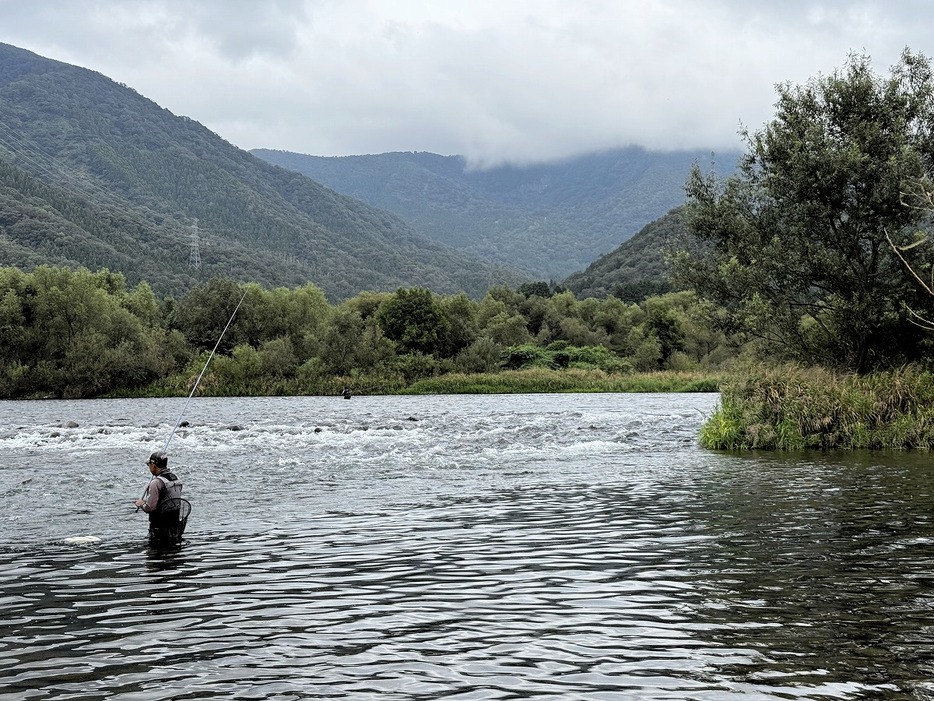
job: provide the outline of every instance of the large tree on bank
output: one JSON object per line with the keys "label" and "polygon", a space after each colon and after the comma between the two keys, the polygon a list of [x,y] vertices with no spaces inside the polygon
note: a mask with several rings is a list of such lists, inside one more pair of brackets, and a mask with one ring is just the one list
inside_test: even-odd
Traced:
{"label": "large tree on bank", "polygon": [[743,132],[748,149],[736,175],[721,181],[695,167],[687,184],[686,220],[696,242],[673,255],[673,275],[725,309],[720,321],[726,330],[743,332],[763,341],[768,350],[787,359],[862,372],[918,360],[925,354],[930,339],[908,317],[906,306],[923,307],[922,290],[896,255],[885,236],[904,244],[915,232],[924,213],[902,203],[902,195],[926,176],[934,153],[934,83],[929,59],[906,50],[886,78],[873,73],[868,56],[851,55],[844,68],[800,86],[779,85],[775,117],[758,133]]}

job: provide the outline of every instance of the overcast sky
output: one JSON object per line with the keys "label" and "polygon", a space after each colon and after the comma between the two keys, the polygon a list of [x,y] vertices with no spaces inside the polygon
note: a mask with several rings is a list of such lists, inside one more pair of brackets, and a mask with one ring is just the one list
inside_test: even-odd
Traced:
{"label": "overcast sky", "polygon": [[342,155],[414,150],[465,155],[475,165],[543,160],[623,145],[640,145],[650,149],[740,149],[739,128],[758,129],[773,115],[777,82],[801,83],[844,66],[849,52],[868,53],[880,74],[886,74],[905,47],[934,57],[934,17],[926,0],[265,0],[0,0],[0,40],[54,59],[92,69],[129,86],[174,113],[194,119],[241,148],[272,148],[316,155]]}

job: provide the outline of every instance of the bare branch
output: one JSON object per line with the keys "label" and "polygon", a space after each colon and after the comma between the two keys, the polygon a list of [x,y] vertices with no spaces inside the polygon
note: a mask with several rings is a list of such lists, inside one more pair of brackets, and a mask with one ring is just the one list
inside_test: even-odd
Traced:
{"label": "bare branch", "polygon": [[[934,189],[930,180],[926,178],[917,184],[917,188],[912,192],[900,192],[900,203],[909,208],[924,212],[929,217],[934,211]],[[928,294],[934,296],[934,268],[931,269],[931,281],[926,283],[907,260],[903,253],[929,242],[929,236],[919,230],[916,234],[916,241],[897,247],[886,230],[885,237],[893,251],[908,271]],[[934,331],[934,322],[919,314],[905,303],[905,308],[909,314],[909,322],[927,331]]]}
{"label": "bare branch", "polygon": [[889,236],[888,231],[885,231],[885,236],[892,249],[905,266],[906,268],[925,290],[929,294],[934,295],[934,291],[915,271],[902,254],[903,248],[896,246]]}

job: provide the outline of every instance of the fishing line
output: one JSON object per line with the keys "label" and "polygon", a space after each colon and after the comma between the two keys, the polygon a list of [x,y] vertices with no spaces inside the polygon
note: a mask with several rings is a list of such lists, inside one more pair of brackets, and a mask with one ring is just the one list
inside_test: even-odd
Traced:
{"label": "fishing line", "polygon": [[201,380],[204,375],[211,360],[214,356],[218,348],[220,343],[233,320],[242,303],[246,296],[247,290],[245,289],[241,298],[220,335],[193,387],[183,408],[173,428],[167,438],[163,451],[167,452],[170,443],[177,429],[180,425],[183,417],[194,394]]}

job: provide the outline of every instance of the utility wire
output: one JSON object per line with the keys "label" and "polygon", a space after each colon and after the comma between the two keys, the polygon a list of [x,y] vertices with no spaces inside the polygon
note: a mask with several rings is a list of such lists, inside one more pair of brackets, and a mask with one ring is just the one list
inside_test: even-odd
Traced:
{"label": "utility wire", "polygon": [[[102,207],[110,207],[118,209],[124,218],[146,229],[154,230],[159,234],[186,246],[190,243],[190,236],[145,219],[138,215],[139,207],[126,198],[95,183],[90,177],[79,178],[58,158],[50,154],[24,136],[16,132],[0,120],[0,145],[4,146],[20,163],[21,168],[32,174],[59,186],[66,185],[75,193],[85,198],[89,203]],[[187,225],[179,223],[179,227]]]}

